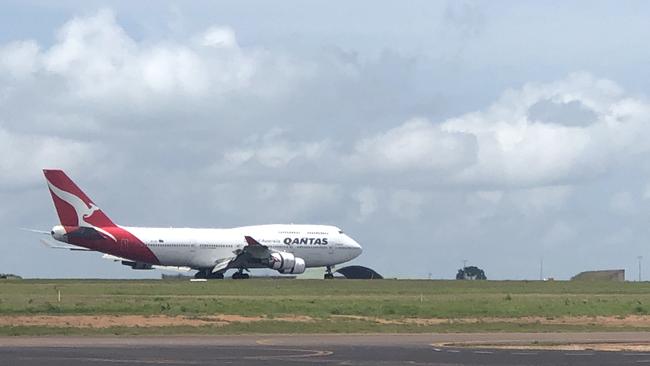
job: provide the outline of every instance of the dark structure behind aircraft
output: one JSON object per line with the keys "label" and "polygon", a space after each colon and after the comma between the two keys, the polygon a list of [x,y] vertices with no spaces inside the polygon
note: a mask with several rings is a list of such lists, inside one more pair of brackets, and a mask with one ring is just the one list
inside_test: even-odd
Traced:
{"label": "dark structure behind aircraft", "polygon": [[348,266],[340,269],[335,272],[342,274],[345,278],[352,279],[383,279],[383,277],[375,271],[367,267],[356,265]]}

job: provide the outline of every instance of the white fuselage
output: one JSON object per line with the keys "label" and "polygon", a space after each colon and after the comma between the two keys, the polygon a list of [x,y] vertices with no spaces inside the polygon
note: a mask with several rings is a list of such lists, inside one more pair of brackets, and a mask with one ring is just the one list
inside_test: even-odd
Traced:
{"label": "white fuselage", "polygon": [[180,266],[194,268],[212,268],[221,259],[231,257],[246,246],[245,235],[252,236],[261,244],[273,250],[287,252],[304,259],[306,267],[333,266],[353,259],[361,254],[362,250],[361,246],[337,227],[324,225],[265,225],[249,226],[226,229],[165,228],[122,227],[142,241],[155,255],[163,266]]}

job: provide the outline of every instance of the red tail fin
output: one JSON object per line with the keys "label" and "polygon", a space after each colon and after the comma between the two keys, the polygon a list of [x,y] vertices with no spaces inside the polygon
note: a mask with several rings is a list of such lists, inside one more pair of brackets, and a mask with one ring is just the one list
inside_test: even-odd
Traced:
{"label": "red tail fin", "polygon": [[95,227],[111,227],[115,225],[92,201],[62,170],[43,170],[58,215],[61,223],[64,226]]}

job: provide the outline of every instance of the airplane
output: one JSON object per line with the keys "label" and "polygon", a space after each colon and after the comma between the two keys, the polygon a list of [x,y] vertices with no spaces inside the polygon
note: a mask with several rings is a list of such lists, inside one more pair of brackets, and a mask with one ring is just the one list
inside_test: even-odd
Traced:
{"label": "airplane", "polygon": [[68,245],[49,245],[54,248],[105,253],[104,257],[121,263],[134,269],[157,269],[198,270],[194,278],[209,279],[223,279],[226,270],[235,269],[232,279],[249,279],[249,268],[270,268],[282,274],[300,274],[310,267],[326,267],[325,279],[333,278],[332,267],[351,260],[362,254],[362,246],[336,226],[324,225],[271,224],[228,228],[168,228],[128,227],[115,224],[62,170],[44,169],[44,174],[60,223],[52,228],[48,234],[54,239]]}

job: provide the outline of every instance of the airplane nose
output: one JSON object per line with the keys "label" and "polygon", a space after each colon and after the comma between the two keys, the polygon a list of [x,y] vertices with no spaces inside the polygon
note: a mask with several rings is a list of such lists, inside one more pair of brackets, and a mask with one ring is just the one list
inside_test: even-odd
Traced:
{"label": "airplane nose", "polygon": [[347,237],[348,244],[351,248],[352,246],[352,252],[354,253],[354,257],[356,257],[360,255],[362,253],[363,249],[359,243],[350,237],[348,235]]}

